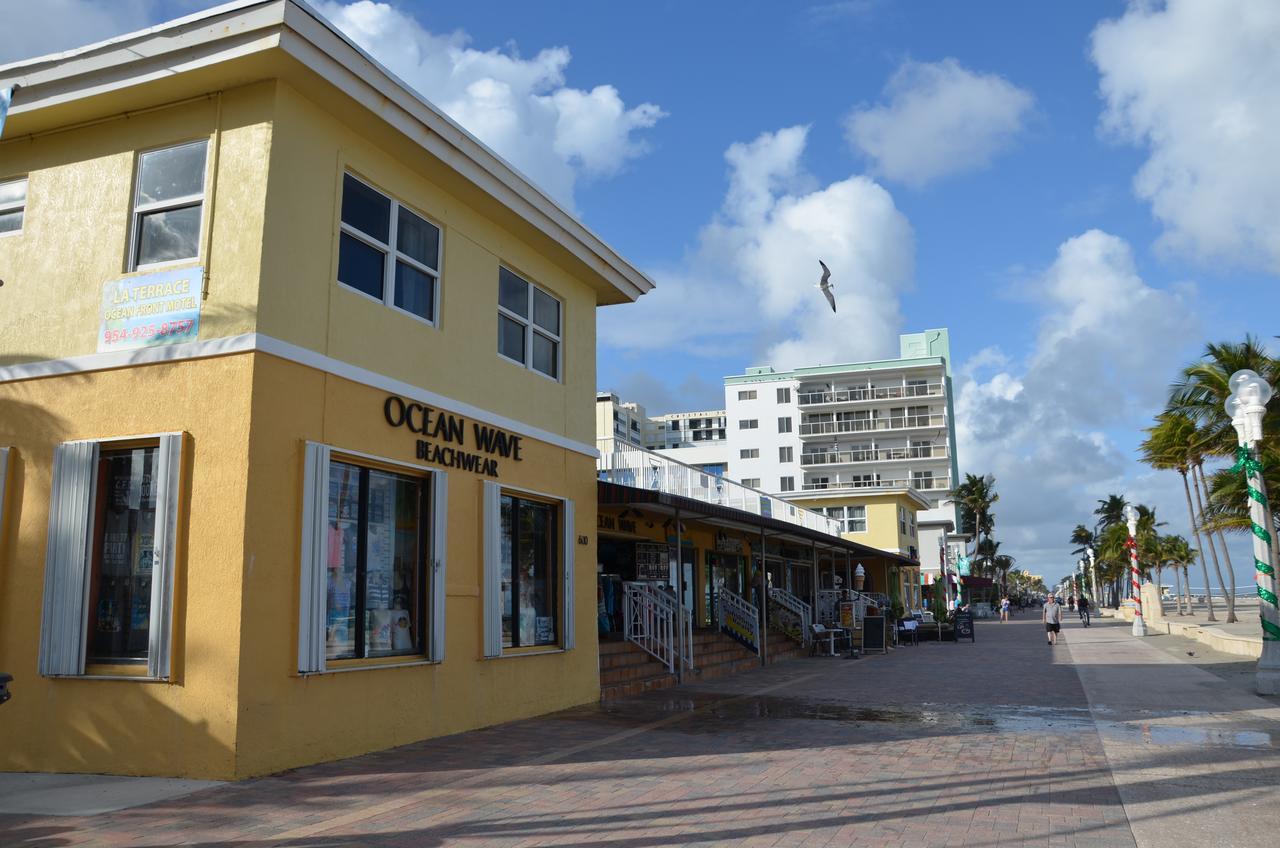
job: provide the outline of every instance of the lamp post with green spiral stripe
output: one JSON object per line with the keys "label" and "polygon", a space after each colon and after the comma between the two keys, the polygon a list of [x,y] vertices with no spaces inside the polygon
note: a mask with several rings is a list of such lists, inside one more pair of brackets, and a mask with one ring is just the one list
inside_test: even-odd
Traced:
{"label": "lamp post with green spiral stripe", "polygon": [[1248,491],[1256,577],[1262,632],[1262,652],[1255,672],[1255,687],[1259,694],[1280,694],[1280,614],[1272,539],[1272,525],[1260,458],[1257,447],[1262,437],[1263,418],[1273,389],[1253,371],[1246,369],[1233,374],[1228,382],[1233,392],[1224,404],[1239,437],[1237,460],[1233,470],[1244,474]]}

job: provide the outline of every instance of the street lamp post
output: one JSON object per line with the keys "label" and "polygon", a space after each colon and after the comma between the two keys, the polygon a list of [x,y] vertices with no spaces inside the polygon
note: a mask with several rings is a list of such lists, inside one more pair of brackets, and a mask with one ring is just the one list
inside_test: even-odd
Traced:
{"label": "street lamp post", "polygon": [[1224,404],[1239,437],[1237,462],[1233,470],[1244,472],[1247,485],[1253,538],[1257,592],[1260,597],[1260,615],[1262,631],[1262,652],[1255,671],[1255,688],[1258,693],[1267,695],[1280,694],[1280,612],[1277,608],[1277,586],[1272,549],[1272,524],[1257,446],[1262,437],[1262,427],[1266,406],[1272,395],[1272,388],[1253,371],[1246,369],[1234,373],[1228,382],[1233,392]]}
{"label": "street lamp post", "polygon": [[1131,631],[1132,635],[1142,637],[1147,636],[1147,630],[1142,612],[1141,589],[1141,579],[1136,539],[1138,515],[1137,511],[1132,504],[1126,504],[1124,513],[1129,535],[1126,545],[1130,553],[1131,575],[1131,587],[1132,595],[1135,605],[1135,614]]}

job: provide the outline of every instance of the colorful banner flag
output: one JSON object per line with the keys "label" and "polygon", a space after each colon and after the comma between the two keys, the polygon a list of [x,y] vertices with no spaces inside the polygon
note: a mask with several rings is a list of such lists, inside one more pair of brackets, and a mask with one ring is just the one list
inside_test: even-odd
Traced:
{"label": "colorful banner flag", "polygon": [[0,136],[2,136],[6,117],[12,98],[14,92],[18,87],[16,84],[5,88],[0,88]]}

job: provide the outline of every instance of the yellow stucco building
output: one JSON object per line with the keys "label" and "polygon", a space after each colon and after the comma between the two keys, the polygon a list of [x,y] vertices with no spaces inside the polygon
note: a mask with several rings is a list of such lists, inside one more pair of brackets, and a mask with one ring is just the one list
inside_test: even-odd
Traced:
{"label": "yellow stucco building", "polygon": [[80,50],[0,68],[0,87],[20,84],[0,144],[0,394],[0,669],[16,677],[0,723],[0,769],[242,778],[590,702],[599,694],[595,617],[595,308],[635,300],[653,284],[535,187],[305,7],[288,0],[238,3]]}

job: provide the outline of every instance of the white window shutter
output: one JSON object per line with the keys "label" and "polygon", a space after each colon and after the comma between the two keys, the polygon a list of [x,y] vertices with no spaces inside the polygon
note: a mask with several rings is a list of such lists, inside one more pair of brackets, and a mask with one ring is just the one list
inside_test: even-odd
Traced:
{"label": "white window shutter", "polygon": [[148,676],[157,679],[169,679],[171,663],[173,596],[176,561],[179,505],[180,501],[183,433],[161,435],[154,475],[156,486],[156,526],[153,547],[152,584],[148,655]]}
{"label": "white window shutter", "polygon": [[501,586],[501,486],[493,481],[483,481],[483,555],[484,563],[482,597],[483,611],[484,656],[495,657],[502,655]]}
{"label": "white window shutter", "polygon": [[574,614],[575,584],[574,568],[576,544],[574,500],[563,499],[563,523],[564,537],[563,570],[564,582],[562,595],[563,599],[563,648],[568,650],[575,648],[575,618]]}
{"label": "white window shutter", "polygon": [[446,610],[448,499],[448,476],[445,471],[433,471],[433,480],[431,494],[431,558],[428,563],[429,585],[429,616],[428,659],[434,662],[441,662],[445,659],[446,635],[445,618]]}
{"label": "white window shutter", "polygon": [[98,445],[93,442],[74,442],[56,446],[54,453],[52,488],[46,549],[45,576],[38,668],[40,674],[45,676],[78,675],[85,673],[85,654],[86,598],[88,587],[88,552],[98,453]]}
{"label": "white window shutter", "polygon": [[298,664],[299,673],[322,672],[326,669],[325,644],[327,599],[326,590],[330,448],[326,445],[308,442],[305,449],[300,576]]}

